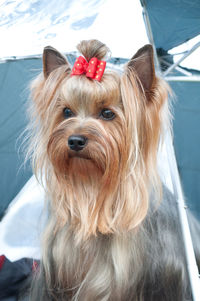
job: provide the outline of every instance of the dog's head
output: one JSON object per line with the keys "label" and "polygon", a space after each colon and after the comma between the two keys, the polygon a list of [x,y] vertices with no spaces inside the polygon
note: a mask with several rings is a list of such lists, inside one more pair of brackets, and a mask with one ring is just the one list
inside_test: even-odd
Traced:
{"label": "dog's head", "polygon": [[[156,168],[156,157],[161,128],[161,111],[167,95],[165,86],[155,75],[152,45],[146,45],[138,51],[128,63],[123,74],[119,74],[106,68],[100,81],[88,77],[84,74],[72,75],[72,69],[65,57],[52,47],[45,47],[43,55],[43,74],[34,82],[32,92],[34,101],[33,112],[36,130],[32,142],[34,164],[36,172],[41,171],[45,174],[48,191],[51,197],[54,210],[59,220],[65,223],[70,218],[71,224],[85,235],[94,234],[98,231],[106,233],[133,229],[141,222],[147,213],[149,194],[152,188],[158,184]],[[81,41],[78,48],[88,63],[93,57],[101,61],[109,49],[97,40]]]}

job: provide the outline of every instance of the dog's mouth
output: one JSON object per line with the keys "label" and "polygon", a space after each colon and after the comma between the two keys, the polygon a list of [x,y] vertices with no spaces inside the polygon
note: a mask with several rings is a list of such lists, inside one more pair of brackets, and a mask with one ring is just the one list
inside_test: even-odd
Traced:
{"label": "dog's mouth", "polygon": [[80,152],[73,151],[69,151],[69,158],[79,158],[87,160],[91,160],[91,158],[86,154],[80,151]]}
{"label": "dog's mouth", "polygon": [[78,174],[84,177],[86,177],[86,175],[94,175],[92,176],[98,175],[98,177],[101,177],[104,172],[104,169],[101,163],[96,160],[92,157],[91,156],[89,152],[85,150],[83,151],[77,151],[79,152],[68,150],[69,167],[71,172],[73,173],[73,171],[76,175],[77,176]]}

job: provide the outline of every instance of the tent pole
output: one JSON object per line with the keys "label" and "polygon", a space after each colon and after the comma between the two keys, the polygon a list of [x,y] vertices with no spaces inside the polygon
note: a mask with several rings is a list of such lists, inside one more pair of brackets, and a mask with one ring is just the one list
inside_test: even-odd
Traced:
{"label": "tent pole", "polygon": [[186,211],[187,207],[185,205],[183,193],[180,181],[179,173],[177,167],[174,150],[172,143],[172,138],[170,133],[168,133],[168,142],[166,146],[167,148],[167,152],[172,155],[169,161],[168,157],[168,162],[170,169],[170,171],[174,193],[177,200],[180,219],[185,249],[187,265],[191,288],[193,299],[193,301],[200,301],[200,283],[198,267],[196,261],[193,244],[189,227],[187,215]]}
{"label": "tent pole", "polygon": [[192,77],[184,76],[168,76],[164,78],[166,79],[164,80],[168,81],[172,81],[187,82],[200,82],[200,76],[190,76]]}
{"label": "tent pole", "polygon": [[165,76],[171,72],[175,68],[184,60],[199,47],[200,47],[200,42],[197,43],[186,53],[175,63],[168,68],[163,74],[163,76]]}
{"label": "tent pole", "polygon": [[[185,75],[188,76],[192,76],[192,73],[188,71],[187,71],[184,69],[178,66],[176,66],[175,69],[180,72],[180,73]],[[159,60],[167,66],[169,67],[172,65],[164,59],[163,58],[159,58],[161,59]]]}
{"label": "tent pole", "polygon": [[[174,193],[178,202],[178,210],[181,226],[186,257],[187,266],[193,299],[193,301],[200,301],[200,289],[199,291],[200,284],[199,273],[196,261],[191,235],[188,222],[182,189],[181,187],[179,174],[175,157],[174,149],[172,143],[172,137],[168,132],[168,142],[166,146],[169,154],[171,154],[170,161],[168,157],[168,160],[173,186]],[[143,15],[147,33],[149,39],[153,46],[154,51],[155,61],[156,68],[159,74],[163,75],[161,71],[158,59],[155,45],[149,19],[148,14],[146,9],[145,0],[141,0],[141,4],[143,8]],[[194,46],[190,51],[190,53],[200,46],[200,45],[194,45],[197,47],[193,50]],[[179,64],[175,64],[174,68],[178,65]],[[187,56],[189,55],[187,52]]]}
{"label": "tent pole", "polygon": [[153,48],[154,52],[155,67],[158,72],[160,72],[160,66],[158,58],[156,54],[156,49],[154,41],[152,32],[150,23],[144,0],[141,0],[141,2],[143,9],[143,17],[144,21],[147,34],[149,40]]}

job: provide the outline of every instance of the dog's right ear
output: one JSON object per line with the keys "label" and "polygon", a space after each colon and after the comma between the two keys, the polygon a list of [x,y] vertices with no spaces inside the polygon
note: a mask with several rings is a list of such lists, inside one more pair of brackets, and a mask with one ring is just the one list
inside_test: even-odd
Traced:
{"label": "dog's right ear", "polygon": [[43,55],[43,73],[45,78],[47,78],[52,71],[59,67],[63,65],[67,65],[68,68],[69,66],[69,64],[67,60],[62,54],[52,47],[50,46],[48,46],[44,48]]}

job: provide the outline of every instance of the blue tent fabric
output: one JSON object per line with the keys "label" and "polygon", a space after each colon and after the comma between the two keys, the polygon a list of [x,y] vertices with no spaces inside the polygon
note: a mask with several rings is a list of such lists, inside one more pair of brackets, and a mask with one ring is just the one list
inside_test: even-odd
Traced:
{"label": "blue tent fabric", "polygon": [[170,82],[170,85],[174,92],[176,99],[173,106],[174,110],[173,114],[174,116],[173,124],[174,140],[174,146],[178,168],[183,186],[186,203],[196,216],[200,219],[200,149],[199,151],[200,143],[200,82]]}
{"label": "blue tent fabric", "polygon": [[161,48],[167,51],[168,50],[173,48],[200,34],[200,1],[198,0],[147,0],[141,0],[141,3],[146,6],[151,26],[154,41],[157,48]]}
{"label": "blue tent fabric", "polygon": [[32,174],[29,163],[24,168],[23,164],[24,160],[24,155],[20,150],[20,143],[22,142],[23,138],[19,140],[19,138],[22,134],[27,123],[26,114],[26,104],[28,97],[28,91],[27,87],[31,79],[35,77],[41,70],[41,64],[40,60],[34,59],[29,60],[21,60],[9,61],[0,64],[0,102],[1,106],[0,115],[0,169],[1,173],[0,178],[0,218],[3,214],[8,205],[30,177]]}

